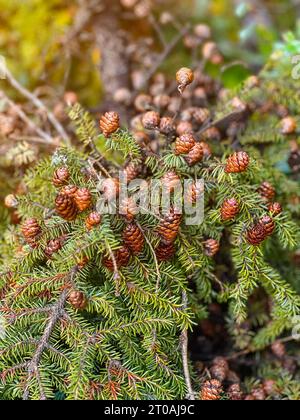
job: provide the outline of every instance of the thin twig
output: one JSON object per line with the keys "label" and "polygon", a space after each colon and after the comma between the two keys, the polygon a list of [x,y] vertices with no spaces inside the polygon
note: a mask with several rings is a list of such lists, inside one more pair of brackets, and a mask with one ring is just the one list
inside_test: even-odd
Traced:
{"label": "thin twig", "polygon": [[49,121],[56,130],[59,135],[61,136],[62,140],[66,145],[70,146],[71,144],[70,139],[68,135],[63,127],[53,114],[38,97],[33,94],[19,83],[8,69],[7,69],[6,73],[6,77],[9,82],[19,93],[25,97],[30,101],[39,109],[45,112],[47,116]]}
{"label": "thin twig", "polygon": [[[188,360],[188,332],[187,328],[184,328],[181,334],[180,340],[181,342],[181,348],[182,358],[184,373],[185,381],[188,392],[187,398],[190,400],[195,400],[194,393],[192,386],[189,369]],[[185,310],[187,307],[187,294],[184,290],[182,293],[182,297],[183,307]]]}

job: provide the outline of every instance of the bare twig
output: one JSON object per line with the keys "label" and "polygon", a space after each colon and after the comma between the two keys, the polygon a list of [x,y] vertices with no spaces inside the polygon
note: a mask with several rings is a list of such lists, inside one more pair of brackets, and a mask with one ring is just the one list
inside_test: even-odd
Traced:
{"label": "bare twig", "polygon": [[[181,334],[180,340],[181,342],[181,348],[182,358],[184,373],[185,381],[188,392],[187,398],[191,400],[195,399],[193,390],[189,371],[188,358],[188,332],[187,328],[184,328]],[[182,292],[182,296],[183,308],[186,309],[187,307],[187,295],[185,291]]]}
{"label": "bare twig", "polygon": [[63,142],[68,146],[71,144],[70,139],[68,135],[63,127],[53,114],[38,97],[33,94],[18,82],[9,70],[7,69],[6,73],[6,77],[11,86],[15,88],[19,93],[25,97],[34,104],[34,106],[46,113],[49,121],[61,137]]}

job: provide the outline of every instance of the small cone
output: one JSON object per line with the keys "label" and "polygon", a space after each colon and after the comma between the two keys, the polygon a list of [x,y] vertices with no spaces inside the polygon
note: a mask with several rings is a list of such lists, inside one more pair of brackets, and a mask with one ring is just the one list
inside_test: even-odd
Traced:
{"label": "small cone", "polygon": [[226,378],[229,371],[229,367],[228,363],[226,359],[222,357],[217,357],[213,360],[213,364],[210,370],[210,372],[213,378],[216,379],[222,383]]}
{"label": "small cone", "polygon": [[235,217],[239,212],[239,207],[240,207],[238,202],[235,198],[232,198],[225,200],[222,205],[221,212],[221,219],[224,221],[231,220],[235,218]]}
{"label": "small cone", "polygon": [[163,186],[169,193],[172,192],[181,185],[181,181],[179,176],[178,175],[175,171],[170,171],[166,173],[165,173],[161,180]]}
{"label": "small cone", "polygon": [[204,153],[203,149],[200,143],[196,143],[192,149],[190,151],[185,158],[186,161],[189,166],[192,166],[198,163],[203,160]]}
{"label": "small cone", "polygon": [[199,198],[203,195],[204,191],[204,186],[202,182],[201,183],[197,183],[193,182],[193,183],[188,185],[186,193],[186,199],[189,204],[193,204],[196,203]]}
{"label": "small cone", "polygon": [[68,300],[71,305],[76,309],[82,310],[83,309],[87,306],[87,300],[85,295],[83,292],[76,290],[72,290],[69,295]]}
{"label": "small cone", "polygon": [[184,134],[182,135],[176,139],[174,151],[175,155],[187,154],[195,146],[196,142],[194,136],[191,134]]}
{"label": "small cone", "polygon": [[176,129],[175,125],[173,121],[173,118],[169,117],[163,117],[162,119],[161,117],[159,129],[162,134],[167,135],[171,135],[175,133]]}
{"label": "small cone", "polygon": [[106,112],[101,118],[99,124],[100,124],[100,128],[102,132],[105,137],[108,137],[120,128],[120,120],[119,116],[116,112],[110,111],[112,112]]}
{"label": "small cone", "polygon": [[283,210],[281,204],[277,202],[273,202],[275,203],[270,203],[268,207],[270,212],[274,217],[282,213]]}
{"label": "small cone", "polygon": [[212,153],[210,146],[207,144],[209,143],[203,142],[198,143],[200,144],[203,150],[204,158],[209,159],[207,158],[211,157]]}
{"label": "small cone", "polygon": [[137,164],[133,162],[129,162],[124,169],[123,173],[127,178],[127,182],[129,183],[133,180],[137,178],[140,174],[142,170],[142,168],[140,164]]}
{"label": "small cone", "polygon": [[57,187],[62,187],[62,186],[67,184],[69,179],[70,175],[69,171],[67,167],[61,167],[57,169],[56,169],[53,175],[53,177],[52,181],[54,186]]}
{"label": "small cone", "polygon": [[158,227],[158,233],[160,237],[161,237],[163,242],[167,243],[171,243],[174,242],[178,234],[180,225],[182,220],[182,216],[181,214],[177,214],[173,208],[172,208],[168,214],[164,216]]}
{"label": "small cone", "polygon": [[72,221],[76,218],[78,210],[76,205],[72,197],[73,196],[68,195],[64,193],[59,193],[56,198],[55,203],[55,208],[58,215],[67,221]]}
{"label": "small cone", "polygon": [[50,259],[54,253],[55,253],[61,249],[63,245],[63,239],[61,238],[58,238],[48,241],[47,245],[44,251],[45,255]]}
{"label": "small cone", "polygon": [[123,239],[125,244],[134,255],[137,255],[142,252],[144,246],[145,240],[143,234],[137,225],[133,223],[129,223],[126,227],[123,233]]}
{"label": "small cone", "polygon": [[103,181],[102,186],[103,195],[106,200],[110,201],[115,198],[118,197],[120,188],[120,184],[118,179],[116,178],[108,178]]}
{"label": "small cone", "polygon": [[222,388],[222,384],[217,380],[213,379],[213,380],[206,381],[203,385],[200,394],[200,400],[218,400],[221,398]]}
{"label": "small cone", "polygon": [[271,349],[272,351],[275,356],[281,359],[283,359],[286,355],[286,350],[285,346],[282,342],[278,341],[276,341],[272,344]]}
{"label": "small cone", "polygon": [[91,206],[92,200],[92,195],[89,189],[87,188],[81,188],[77,190],[74,196],[74,200],[77,206],[77,207],[81,212],[87,209]]}
{"label": "small cone", "polygon": [[158,129],[160,124],[160,116],[158,112],[154,111],[148,111],[143,115],[142,120],[143,127],[148,130],[151,130]]}
{"label": "small cone", "polygon": [[242,172],[246,170],[249,164],[249,156],[246,152],[240,151],[241,152],[236,152],[230,156],[227,160],[225,170],[226,173],[238,173]]}
{"label": "small cone", "polygon": [[92,229],[96,226],[100,224],[101,220],[101,215],[97,212],[93,212],[89,214],[85,221],[86,226],[87,230],[91,230]]}
{"label": "small cone", "polygon": [[138,212],[138,209],[134,199],[132,197],[128,197],[121,202],[119,206],[119,213],[129,222],[133,221],[133,220]]}
{"label": "small cone", "polygon": [[178,89],[181,94],[184,92],[185,88],[193,82],[194,78],[194,74],[192,70],[188,68],[184,67],[180,69],[179,69],[176,74],[176,80],[178,84]]}
{"label": "small cone", "polygon": [[203,138],[207,141],[220,141],[221,139],[221,132],[215,127],[211,127],[207,129],[202,133]]}
{"label": "small cone", "polygon": [[[122,267],[127,266],[130,260],[130,254],[129,250],[126,245],[121,247],[121,248],[117,250],[114,254],[115,261],[118,269]],[[113,260],[109,257],[104,257],[103,260],[103,264],[108,270],[113,271],[114,271],[114,265]]]}
{"label": "small cone", "polygon": [[271,236],[274,231],[275,227],[275,223],[273,219],[269,216],[267,215],[263,217],[259,222],[264,228],[266,236]]}
{"label": "small cone", "polygon": [[228,393],[230,400],[234,400],[238,401],[239,400],[243,400],[243,393],[239,384],[237,383],[230,385],[230,387],[228,389]]}
{"label": "small cone", "polygon": [[296,118],[290,117],[292,116],[287,116],[281,120],[280,125],[281,133],[284,134],[292,134],[296,131],[297,127],[297,123],[295,119]]}
{"label": "small cone", "polygon": [[271,201],[274,197],[276,192],[274,187],[268,181],[264,181],[260,186],[258,191],[259,193],[265,201]]}
{"label": "small cone", "polygon": [[167,244],[160,242],[160,243],[156,249],[155,248],[155,252],[157,259],[159,262],[166,261],[170,260],[174,256],[176,251],[173,243]]}
{"label": "small cone", "polygon": [[23,235],[26,242],[33,247],[36,246],[36,243],[40,234],[41,234],[42,230],[36,218],[30,218],[26,219],[22,226],[21,230]]}
{"label": "small cone", "polygon": [[217,254],[218,250],[219,252],[220,245],[218,241],[214,239],[209,239],[205,241],[203,245],[204,245],[204,252],[206,256],[211,257],[212,257]]}
{"label": "small cone", "polygon": [[61,193],[69,196],[73,198],[75,195],[78,189],[78,187],[74,185],[68,185],[64,187],[63,187],[60,192]]}
{"label": "small cone", "polygon": [[249,244],[256,246],[260,245],[266,238],[267,236],[264,226],[260,223],[257,223],[249,229],[246,235],[246,238]]}

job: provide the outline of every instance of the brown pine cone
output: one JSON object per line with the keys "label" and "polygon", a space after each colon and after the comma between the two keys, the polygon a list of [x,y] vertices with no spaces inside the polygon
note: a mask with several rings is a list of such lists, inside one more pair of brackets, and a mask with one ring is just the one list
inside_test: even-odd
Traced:
{"label": "brown pine cone", "polygon": [[257,223],[254,225],[247,231],[246,238],[249,244],[256,246],[260,245],[266,238],[267,236],[264,226],[260,223]]}
{"label": "brown pine cone", "polygon": [[217,357],[213,360],[213,364],[210,370],[210,372],[213,378],[218,380],[222,383],[226,378],[229,371],[229,366],[227,360],[223,357]]}
{"label": "brown pine cone", "polygon": [[142,252],[144,246],[145,240],[143,234],[140,229],[136,224],[132,223],[128,224],[123,232],[123,239],[125,244],[134,255],[137,255]]}
{"label": "brown pine cone", "polygon": [[167,244],[160,242],[156,249],[155,248],[155,252],[157,259],[159,262],[166,261],[170,260],[175,254],[176,251],[173,243]]}
{"label": "brown pine cone", "polygon": [[200,394],[200,400],[219,400],[221,397],[222,389],[222,385],[218,380],[214,379],[212,380],[206,381],[203,385]]}
{"label": "brown pine cone", "polygon": [[263,383],[263,388],[265,392],[268,396],[273,395],[276,390],[276,381],[271,379],[266,379]]}
{"label": "brown pine cone", "polygon": [[138,212],[138,208],[135,201],[132,197],[129,197],[122,200],[119,205],[119,214],[120,214],[129,222],[131,222],[134,218]]}
{"label": "brown pine cone", "polygon": [[192,70],[188,68],[184,67],[180,69],[179,69],[176,74],[176,80],[178,84],[178,89],[181,94],[184,92],[185,88],[193,82],[194,78],[194,74]]}
{"label": "brown pine cone", "polygon": [[270,212],[274,217],[282,213],[283,210],[281,204],[277,202],[273,202],[275,203],[270,203],[268,207]]}
{"label": "brown pine cone", "polygon": [[161,180],[162,185],[169,193],[172,192],[181,185],[181,181],[179,176],[178,175],[175,171],[170,171],[166,173],[165,173]]}
{"label": "brown pine cone", "polygon": [[72,290],[69,295],[68,298],[69,303],[76,309],[82,310],[83,309],[87,306],[87,300],[85,295],[83,292],[76,290]]}
{"label": "brown pine cone", "polygon": [[288,163],[293,172],[296,173],[300,171],[300,150],[298,149],[294,150],[292,150],[290,154],[288,159]]}
{"label": "brown pine cone", "polygon": [[196,142],[194,136],[191,134],[183,134],[178,138],[176,139],[175,144],[174,152],[176,156],[177,155],[186,154],[190,152],[193,147],[195,146]]}
{"label": "brown pine cone", "polygon": [[212,152],[210,146],[205,142],[201,142],[198,144],[200,144],[203,150],[204,158],[209,158],[212,154]]}
{"label": "brown pine cone", "polygon": [[225,200],[222,205],[221,212],[221,218],[223,221],[230,220],[234,219],[237,214],[239,213],[239,209],[240,207],[238,202],[235,198],[232,198]]}
{"label": "brown pine cone", "polygon": [[193,147],[185,157],[185,159],[188,165],[191,166],[192,166],[198,163],[203,160],[204,153],[203,149],[200,143],[196,143]]}
{"label": "brown pine cone", "polygon": [[15,208],[18,206],[18,201],[17,197],[13,194],[9,194],[5,197],[4,202],[5,206],[10,209]]}
{"label": "brown pine cone", "polygon": [[280,359],[283,359],[286,355],[286,349],[285,344],[279,341],[275,341],[271,346],[271,349],[274,355]]}
{"label": "brown pine cone", "polygon": [[137,178],[140,174],[142,170],[142,169],[141,165],[133,162],[129,162],[126,166],[123,171],[124,174],[127,178],[127,182],[129,183],[133,180]]}
{"label": "brown pine cone", "polygon": [[275,223],[273,219],[269,216],[267,215],[260,219],[259,223],[264,227],[264,228],[266,236],[271,236],[274,231],[275,227]]}
{"label": "brown pine cone", "polygon": [[33,247],[35,246],[39,236],[41,234],[42,230],[36,218],[28,218],[30,219],[26,219],[22,226],[21,230],[23,235],[26,242]]}
{"label": "brown pine cone", "polygon": [[236,383],[231,385],[230,385],[228,389],[228,393],[230,400],[243,400],[243,393],[239,384],[240,383]]}
{"label": "brown pine cone", "polygon": [[74,196],[74,200],[76,204],[79,211],[83,211],[87,209],[91,206],[92,200],[92,195],[89,189],[87,188],[81,188],[77,190]]}
{"label": "brown pine cone", "polygon": [[200,125],[206,122],[210,117],[210,113],[209,109],[205,108],[199,108],[195,107],[192,111],[192,116],[193,120],[196,124]]}
{"label": "brown pine cone", "polygon": [[203,243],[204,247],[204,252],[206,256],[211,257],[212,257],[217,254],[218,250],[219,252],[220,245],[218,241],[214,239],[208,239]]}
{"label": "brown pine cone", "polygon": [[144,94],[140,94],[135,98],[134,103],[134,105],[137,111],[140,112],[145,112],[151,109],[152,103],[152,99],[150,95]]}
{"label": "brown pine cone", "polygon": [[148,111],[143,115],[142,120],[143,127],[148,130],[151,130],[158,129],[160,124],[160,116],[158,112],[152,111]]}
{"label": "brown pine cone", "polygon": [[180,225],[182,220],[182,216],[181,214],[177,214],[173,208],[172,208],[168,214],[164,216],[158,227],[158,233],[162,239],[162,241],[166,243],[170,243],[174,242],[178,234]]}
{"label": "brown pine cone", "polygon": [[57,169],[56,169],[53,175],[53,177],[52,181],[54,186],[59,187],[60,187],[68,183],[68,182],[70,175],[69,171],[67,167],[61,167]]}
{"label": "brown pine cone", "polygon": [[254,399],[255,400],[262,401],[266,399],[266,394],[263,388],[261,387],[259,387],[255,389],[251,392],[251,394]]}
{"label": "brown pine cone", "polygon": [[100,124],[100,128],[102,132],[105,137],[108,137],[115,132],[120,128],[120,120],[119,116],[116,112],[110,111],[112,112],[106,112],[101,118],[99,124]]}
{"label": "brown pine cone", "polygon": [[186,193],[186,199],[188,203],[193,204],[197,202],[197,201],[204,192],[204,187],[203,183],[197,183],[193,182],[193,183],[188,185]]}
{"label": "brown pine cone", "polygon": [[83,269],[88,263],[89,262],[89,258],[87,256],[83,256],[83,257],[76,258],[77,262],[77,266],[79,269]]}
{"label": "brown pine cone", "polygon": [[[130,252],[127,246],[123,246],[114,252],[114,256],[117,267],[117,268],[121,268],[122,267],[127,266],[130,260]],[[103,264],[108,270],[113,271],[114,271],[114,264],[112,259],[108,256],[103,258]]]}
{"label": "brown pine cone", "polygon": [[246,170],[249,164],[249,156],[246,152],[240,151],[236,152],[230,156],[227,160],[225,170],[226,173],[238,173],[242,172]]}
{"label": "brown pine cone", "polygon": [[271,201],[274,197],[276,192],[275,188],[267,181],[264,181],[260,186],[258,190],[259,194],[261,195],[263,199],[267,201]]}
{"label": "brown pine cone", "polygon": [[179,137],[180,136],[184,134],[192,134],[193,130],[193,126],[192,125],[189,121],[181,121],[177,124],[176,131]]}
{"label": "brown pine cone", "polygon": [[102,183],[102,189],[104,198],[109,201],[115,198],[119,195],[120,185],[119,180],[116,178],[106,178]]}
{"label": "brown pine cone", "polygon": [[159,128],[160,132],[165,135],[171,135],[175,133],[176,129],[175,125],[173,121],[173,118],[169,117],[163,117],[162,119],[161,117]]}
{"label": "brown pine cone", "polygon": [[78,187],[74,185],[68,185],[64,187],[63,187],[60,192],[61,193],[69,196],[73,198],[78,189]]}
{"label": "brown pine cone", "polygon": [[72,221],[76,218],[78,210],[76,205],[72,197],[71,196],[61,192],[57,196],[55,202],[55,208],[58,215],[67,221]]}
{"label": "brown pine cone", "polygon": [[[162,109],[166,109],[170,103],[170,96],[165,94],[158,94],[160,95],[156,95],[153,100],[154,105],[158,110]],[[164,118],[168,118],[170,117],[166,117]]]}
{"label": "brown pine cone", "polygon": [[90,213],[86,219],[85,222],[87,230],[91,230],[94,227],[100,224],[101,220],[101,216],[98,212],[94,211],[95,212]]}
{"label": "brown pine cone", "polygon": [[63,245],[63,241],[62,238],[58,238],[48,241],[47,245],[44,251],[45,255],[49,258],[51,258],[53,254],[60,250],[61,249]]}
{"label": "brown pine cone", "polygon": [[291,134],[295,132],[297,128],[297,124],[296,119],[290,116],[286,116],[288,117],[283,118],[280,123],[281,133],[284,134]]}
{"label": "brown pine cone", "polygon": [[207,141],[220,141],[221,139],[221,134],[220,130],[215,127],[211,127],[207,129],[202,133],[203,138]]}

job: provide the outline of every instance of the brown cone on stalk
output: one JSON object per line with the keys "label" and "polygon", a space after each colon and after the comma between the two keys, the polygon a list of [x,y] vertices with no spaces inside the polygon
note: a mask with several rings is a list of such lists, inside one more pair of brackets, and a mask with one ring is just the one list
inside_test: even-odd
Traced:
{"label": "brown cone on stalk", "polygon": [[63,239],[61,238],[56,238],[49,241],[48,242],[46,247],[44,251],[45,255],[49,258],[51,258],[53,254],[57,252],[62,248],[63,244]]}
{"label": "brown cone on stalk", "polygon": [[178,85],[178,89],[181,94],[184,92],[185,88],[193,82],[194,78],[194,74],[192,70],[188,68],[184,67],[180,69],[179,69],[176,74],[176,80]]}
{"label": "brown cone on stalk", "polygon": [[177,214],[173,207],[171,208],[168,214],[164,216],[158,227],[158,233],[164,243],[169,243],[174,242],[178,234],[180,225],[182,220],[182,216],[181,214]]}
{"label": "brown cone on stalk", "polygon": [[172,170],[165,173],[161,179],[162,186],[169,192],[172,192],[181,185],[181,181],[179,176],[178,175],[175,171]]}
{"label": "brown cone on stalk", "polygon": [[156,249],[155,248],[155,252],[157,259],[159,262],[166,261],[170,260],[175,254],[176,250],[175,249],[174,243],[164,244],[166,243],[160,242]]}
{"label": "brown cone on stalk", "polygon": [[246,152],[240,151],[239,152],[235,152],[235,153],[228,157],[226,164],[225,171],[227,173],[238,173],[243,172],[248,168],[249,162],[249,156]]}
{"label": "brown cone on stalk", "polygon": [[124,175],[126,176],[127,180],[128,183],[137,178],[140,174],[142,170],[142,169],[141,165],[133,162],[131,162],[127,164],[123,171]]}
{"label": "brown cone on stalk", "polygon": [[263,199],[267,201],[271,201],[274,198],[276,191],[272,184],[267,181],[264,181],[260,186],[258,190],[259,194],[261,195]]}
{"label": "brown cone on stalk", "polygon": [[144,236],[139,227],[134,223],[129,223],[125,228],[123,232],[123,239],[125,244],[134,255],[137,255],[142,252],[144,246],[145,240]]}
{"label": "brown cone on stalk", "polygon": [[160,116],[158,112],[154,111],[148,111],[143,115],[142,120],[143,127],[148,130],[151,130],[158,129],[160,124]]}
{"label": "brown cone on stalk", "polygon": [[[114,252],[114,256],[117,267],[117,268],[121,268],[122,267],[127,266],[130,260],[130,252],[127,246],[123,246]],[[109,256],[108,256],[103,258],[103,265],[108,269],[111,271],[114,271],[114,263],[111,257]]]}
{"label": "brown cone on stalk", "polygon": [[217,357],[213,360],[213,364],[210,370],[212,377],[213,378],[218,380],[222,383],[226,378],[229,371],[229,366],[227,360],[223,357]]}
{"label": "brown cone on stalk", "polygon": [[69,195],[64,193],[59,193],[56,198],[55,203],[55,208],[58,215],[67,221],[72,221],[76,218],[78,211],[76,204],[72,196]]}
{"label": "brown cone on stalk", "polygon": [[174,152],[176,156],[177,155],[186,154],[190,152],[193,147],[195,146],[196,142],[194,136],[191,134],[187,133],[182,135],[176,139],[175,144]]}
{"label": "brown cone on stalk", "polygon": [[175,133],[176,129],[175,125],[173,121],[173,118],[169,117],[163,117],[162,119],[161,117],[159,128],[160,132],[165,135],[171,135]]}
{"label": "brown cone on stalk", "polygon": [[204,154],[204,152],[201,144],[200,143],[196,143],[193,147],[185,157],[185,159],[188,165],[191,166],[192,166],[202,161]]}
{"label": "brown cone on stalk", "polygon": [[64,166],[56,169],[53,175],[53,177],[52,181],[55,187],[62,187],[62,186],[67,184],[69,179],[70,175],[68,168]]}
{"label": "brown cone on stalk", "polygon": [[92,200],[92,195],[89,189],[87,188],[79,188],[74,195],[74,200],[76,204],[79,211],[83,211],[87,209],[91,206]]}
{"label": "brown cone on stalk", "polygon": [[275,223],[273,219],[269,216],[267,215],[263,217],[259,222],[263,227],[265,231],[266,236],[271,236],[275,229]]}
{"label": "brown cone on stalk", "polygon": [[237,214],[239,213],[239,209],[240,207],[238,201],[234,198],[229,198],[231,199],[227,199],[223,202],[221,210],[221,219],[224,221],[230,220],[234,219]]}
{"label": "brown cone on stalk", "polygon": [[123,216],[128,222],[131,222],[135,217],[138,212],[138,208],[134,199],[132,198],[134,197],[127,197],[120,202],[119,209],[119,214]]}
{"label": "brown cone on stalk", "polygon": [[95,211],[93,212],[91,212],[87,217],[85,221],[86,226],[87,230],[92,230],[93,228],[101,223],[101,214]]}
{"label": "brown cone on stalk", "polygon": [[203,243],[204,247],[204,252],[206,256],[211,257],[212,257],[217,254],[218,250],[219,252],[220,245],[218,241],[214,239],[208,239]]}
{"label": "brown cone on stalk", "polygon": [[39,221],[35,218],[28,218],[30,219],[26,219],[22,226],[21,230],[23,235],[26,242],[33,247],[36,246],[36,243],[42,231],[41,227],[38,222]]}
{"label": "brown cone on stalk", "polygon": [[200,400],[219,400],[221,397],[222,389],[222,385],[219,380],[214,379],[212,380],[206,381],[203,385],[200,394]]}
{"label": "brown cone on stalk", "polygon": [[283,210],[281,204],[278,202],[274,202],[269,204],[268,208],[270,212],[274,217],[282,213]]}
{"label": "brown cone on stalk", "polygon": [[108,137],[115,132],[120,128],[120,118],[119,116],[116,112],[112,111],[110,112],[106,112],[101,118],[99,123],[101,131],[105,137]]}
{"label": "brown cone on stalk", "polygon": [[67,195],[71,197],[74,197],[76,192],[77,192],[78,188],[77,186],[73,185],[66,185],[68,186],[64,186],[60,191],[60,193]]}
{"label": "brown cone on stalk", "polygon": [[69,303],[76,309],[82,310],[83,308],[84,310],[87,305],[87,299],[85,295],[82,291],[74,290],[72,290],[69,295],[68,298]]}
{"label": "brown cone on stalk", "polygon": [[260,245],[266,238],[267,236],[265,228],[261,223],[257,223],[254,225],[247,231],[246,238],[249,244],[256,246]]}
{"label": "brown cone on stalk", "polygon": [[231,385],[230,385],[228,389],[228,395],[230,399],[230,400],[234,400],[238,401],[239,400],[243,400],[243,393],[239,384],[240,383],[235,383]]}

